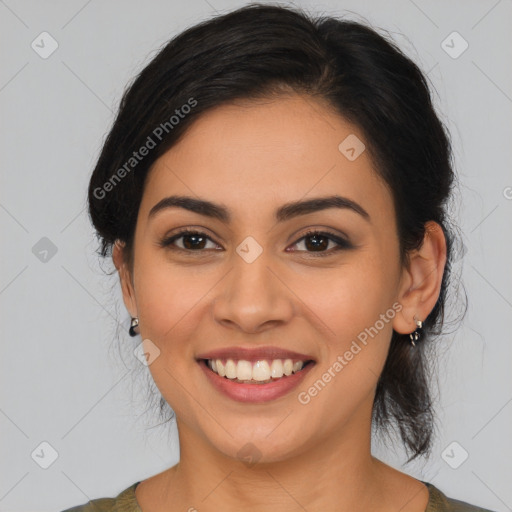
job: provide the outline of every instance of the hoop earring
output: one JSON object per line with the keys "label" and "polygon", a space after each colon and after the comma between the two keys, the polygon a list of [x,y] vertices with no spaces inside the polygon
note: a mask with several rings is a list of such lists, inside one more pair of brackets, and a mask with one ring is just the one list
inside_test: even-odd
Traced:
{"label": "hoop earring", "polygon": [[409,334],[412,346],[415,347],[415,342],[419,339],[421,335],[421,331],[423,327],[423,323],[421,320],[417,320],[415,316],[414,319],[416,323],[417,328],[414,332]]}
{"label": "hoop earring", "polygon": [[138,327],[139,322],[137,317],[132,317],[131,322],[131,324],[129,330],[129,335],[133,337],[140,333],[136,332],[135,328]]}

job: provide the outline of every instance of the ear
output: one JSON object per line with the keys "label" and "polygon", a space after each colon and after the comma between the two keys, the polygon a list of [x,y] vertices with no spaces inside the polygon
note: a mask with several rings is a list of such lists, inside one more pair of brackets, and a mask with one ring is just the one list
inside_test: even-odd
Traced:
{"label": "ear", "polygon": [[446,242],[443,230],[439,224],[433,221],[425,223],[425,236],[421,247],[410,253],[410,260],[408,268],[404,268],[401,279],[398,301],[402,306],[402,310],[394,317],[393,328],[396,332],[403,334],[412,333],[416,328],[414,317],[424,322],[435,305],[439,296],[446,260]]}
{"label": "ear", "polygon": [[114,264],[118,272],[125,306],[132,317],[138,317],[132,276],[124,257],[124,243],[119,240],[116,240],[112,250],[112,256]]}

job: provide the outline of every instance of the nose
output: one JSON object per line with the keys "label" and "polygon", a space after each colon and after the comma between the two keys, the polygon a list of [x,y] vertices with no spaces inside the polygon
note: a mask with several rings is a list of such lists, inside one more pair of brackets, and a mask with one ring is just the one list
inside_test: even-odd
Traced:
{"label": "nose", "polygon": [[218,293],[212,304],[214,319],[226,327],[242,331],[246,333],[257,333],[286,324],[294,315],[293,295],[282,278],[266,256],[264,251],[255,261],[248,263],[238,255],[234,255],[233,267],[217,287]]}

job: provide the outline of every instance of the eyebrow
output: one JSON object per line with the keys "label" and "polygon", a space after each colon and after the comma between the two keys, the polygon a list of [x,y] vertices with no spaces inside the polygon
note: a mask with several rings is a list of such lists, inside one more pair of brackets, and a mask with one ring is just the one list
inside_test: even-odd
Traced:
{"label": "eyebrow", "polygon": [[[275,218],[277,222],[282,222],[300,216],[331,208],[348,209],[354,211],[369,222],[371,222],[369,213],[360,205],[356,202],[348,198],[337,195],[322,197],[287,203],[278,208],[275,212]],[[208,217],[216,219],[224,223],[229,224],[232,218],[228,209],[224,206],[207,200],[194,198],[189,196],[181,196],[174,195],[164,198],[152,207],[148,215],[148,221],[158,213],[169,208],[181,208]]]}

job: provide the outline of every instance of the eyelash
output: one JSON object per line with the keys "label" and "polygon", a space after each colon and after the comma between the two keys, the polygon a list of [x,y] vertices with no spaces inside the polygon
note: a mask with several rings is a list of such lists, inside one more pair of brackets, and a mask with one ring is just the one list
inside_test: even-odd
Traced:
{"label": "eyelash", "polygon": [[[298,239],[293,245],[297,244],[306,238],[313,236],[323,236],[339,245],[326,251],[321,251],[317,252],[313,251],[291,251],[294,252],[305,252],[312,255],[315,257],[327,257],[343,249],[351,249],[355,247],[352,244],[346,240],[326,231],[313,230],[309,230]],[[193,250],[180,248],[182,247],[173,246],[173,242],[184,236],[189,235],[201,236],[215,243],[217,243],[204,233],[199,231],[189,229],[185,229],[169,237],[164,238],[159,244],[162,247],[189,253],[198,252],[196,253],[201,253],[205,251],[205,249]]]}

